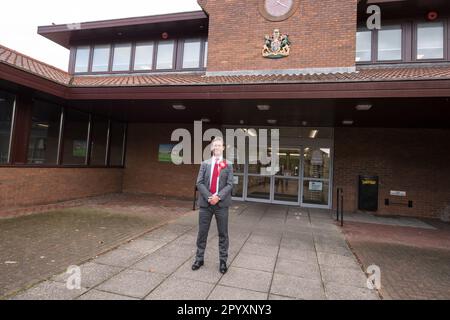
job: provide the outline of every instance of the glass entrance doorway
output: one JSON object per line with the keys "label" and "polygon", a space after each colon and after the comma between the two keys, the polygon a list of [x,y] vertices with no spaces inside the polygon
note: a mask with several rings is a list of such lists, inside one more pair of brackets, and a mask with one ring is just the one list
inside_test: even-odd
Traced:
{"label": "glass entrance doorway", "polygon": [[[238,200],[302,206],[307,207],[331,208],[332,174],[332,140],[320,141],[308,141],[304,138],[303,145],[281,145],[278,152],[279,164],[276,168],[272,168],[274,174],[270,174],[270,165],[264,165],[259,162],[248,161],[248,154],[244,165],[234,164],[235,177],[234,181],[233,198]],[[269,148],[268,156],[272,155]]]}

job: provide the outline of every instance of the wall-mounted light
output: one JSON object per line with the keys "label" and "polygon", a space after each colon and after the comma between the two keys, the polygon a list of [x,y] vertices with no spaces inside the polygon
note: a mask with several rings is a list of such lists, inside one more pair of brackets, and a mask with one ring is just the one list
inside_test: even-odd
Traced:
{"label": "wall-mounted light", "polygon": [[277,123],[277,120],[273,119],[269,119],[268,121],[267,119],[267,123],[273,125]]}
{"label": "wall-mounted light", "polygon": [[181,104],[176,104],[172,106],[175,110],[185,110],[186,108],[187,107]]}
{"label": "wall-mounted light", "polygon": [[261,111],[266,111],[270,110],[271,106],[269,105],[257,105],[257,108]]}
{"label": "wall-mounted light", "polygon": [[371,109],[372,107],[372,105],[370,104],[360,104],[355,107],[357,109],[355,110],[362,111],[367,111]]}
{"label": "wall-mounted light", "polygon": [[354,123],[354,121],[352,120],[345,120],[341,123],[343,123],[343,125],[353,125]]}
{"label": "wall-mounted light", "polygon": [[313,138],[312,139],[316,138],[317,134],[318,134],[319,130],[311,130],[309,134],[309,138]]}

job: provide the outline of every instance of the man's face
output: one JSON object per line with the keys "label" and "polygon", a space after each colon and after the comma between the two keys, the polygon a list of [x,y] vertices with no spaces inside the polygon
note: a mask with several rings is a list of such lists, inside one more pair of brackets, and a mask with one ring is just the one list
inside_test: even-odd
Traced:
{"label": "man's face", "polygon": [[215,156],[219,157],[223,155],[224,147],[223,142],[221,141],[214,141],[212,144],[211,148],[214,156]]}

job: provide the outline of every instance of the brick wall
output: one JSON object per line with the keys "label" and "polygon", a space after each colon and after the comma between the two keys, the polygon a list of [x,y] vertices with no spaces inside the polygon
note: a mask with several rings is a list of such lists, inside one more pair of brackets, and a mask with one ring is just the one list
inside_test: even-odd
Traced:
{"label": "brick wall", "polygon": [[[450,130],[414,129],[381,129],[335,128],[334,190],[339,186],[344,188],[346,210],[356,211],[358,206],[358,175],[375,175],[379,176],[380,187],[379,192],[379,214],[386,215],[402,215],[440,218],[443,215],[450,215]],[[413,200],[413,209],[405,206],[385,206],[384,201],[388,197],[391,201],[405,203],[409,200]],[[390,190],[407,191],[407,198],[394,197],[390,196]]]}
{"label": "brick wall", "polygon": [[122,179],[123,169],[72,168],[0,168],[0,208],[30,205],[50,204],[56,202],[100,195],[110,193],[121,192],[122,186]]}
{"label": "brick wall", "polygon": [[[357,0],[320,0],[301,0],[299,8],[293,16],[283,22],[271,22],[261,16],[258,9],[258,0],[228,0],[224,1],[214,0],[200,1],[199,2],[209,14],[209,37],[208,72],[246,70],[296,69],[315,68],[354,67],[355,63],[356,19]],[[263,58],[261,53],[264,42],[264,36],[272,33],[275,28],[279,28],[281,32],[289,34],[292,44],[290,57],[276,60]]]}
{"label": "brick wall", "polygon": [[124,177],[123,192],[145,193],[177,197],[191,199],[193,195],[195,183],[199,168],[199,165],[183,165],[179,166],[169,163],[159,162],[158,158],[159,144],[170,144],[171,134],[174,129],[179,128],[186,128],[192,132],[192,125],[160,124],[130,124],[128,128],[128,139],[127,146],[126,167],[124,171]]}

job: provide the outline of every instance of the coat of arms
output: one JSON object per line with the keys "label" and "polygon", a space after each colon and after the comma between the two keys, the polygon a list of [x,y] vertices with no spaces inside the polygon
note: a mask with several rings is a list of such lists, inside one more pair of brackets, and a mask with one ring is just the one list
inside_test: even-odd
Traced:
{"label": "coat of arms", "polygon": [[265,36],[265,43],[262,52],[263,57],[267,58],[276,59],[285,57],[289,56],[290,50],[290,42],[288,34],[281,34],[279,29],[274,29],[272,36],[268,35]]}

